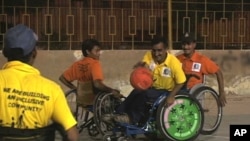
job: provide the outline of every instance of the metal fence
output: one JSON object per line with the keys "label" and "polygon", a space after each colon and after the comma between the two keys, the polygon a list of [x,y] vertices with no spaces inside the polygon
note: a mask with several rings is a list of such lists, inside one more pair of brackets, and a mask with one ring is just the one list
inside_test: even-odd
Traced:
{"label": "metal fence", "polygon": [[250,2],[232,0],[228,1],[224,0],[220,2],[213,2],[190,0],[173,0],[172,5],[172,21],[168,21],[168,11],[166,1],[154,0],[137,1],[133,0],[122,1],[122,5],[118,5],[118,1],[112,0],[106,0],[106,5],[93,6],[95,1],[91,0],[89,4],[84,6],[78,3],[82,3],[85,1],[79,1],[75,4],[71,1],[65,4],[66,6],[56,6],[56,3],[42,7],[29,7],[27,3],[23,6],[5,6],[2,0],[2,5],[0,15],[0,45],[3,46],[3,36],[8,28],[19,23],[25,24],[34,29],[39,37],[39,48],[47,50],[71,50],[80,49],[81,42],[87,38],[95,38],[99,40],[105,49],[148,49],[150,40],[155,36],[160,35],[167,37],[169,36],[168,24],[171,22],[172,28],[173,49],[180,49],[180,35],[185,31],[189,31],[194,32],[198,42],[197,49],[250,49],[250,29],[248,25],[250,25],[250,11],[246,11],[250,6]]}

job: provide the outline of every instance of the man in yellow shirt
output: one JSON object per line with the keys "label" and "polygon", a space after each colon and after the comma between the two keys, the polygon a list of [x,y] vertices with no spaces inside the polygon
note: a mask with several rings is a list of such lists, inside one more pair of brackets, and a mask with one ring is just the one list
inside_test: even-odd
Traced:
{"label": "man in yellow shirt", "polygon": [[144,56],[142,61],[138,63],[135,67],[142,66],[146,67],[151,70],[153,74],[153,78],[154,82],[152,87],[144,91],[134,89],[122,104],[117,108],[117,112],[122,115],[117,115],[111,118],[117,122],[133,123],[134,124],[140,122],[145,117],[146,103],[149,102],[155,101],[158,97],[164,93],[168,93],[168,97],[166,99],[165,104],[169,105],[173,104],[175,100],[175,96],[180,89],[181,89],[183,85],[186,80],[186,78],[179,61],[175,56],[167,52],[167,40],[163,37],[155,37],[151,42],[152,50],[147,52]]}
{"label": "man in yellow shirt", "polygon": [[[32,66],[37,55],[36,44],[38,37],[33,31],[33,30],[24,25],[20,24],[8,30],[4,36],[4,42],[3,55],[7,58],[8,62],[4,65],[2,70],[0,70],[0,140],[4,140],[8,141],[8,139],[15,140],[23,140],[28,139],[34,141],[40,140],[41,141],[54,141],[54,132],[47,132],[45,129],[54,123],[60,124],[66,131],[68,140],[73,141],[78,141],[78,132],[76,128],[76,122],[69,108],[63,92],[59,85],[52,81],[40,75],[40,71]],[[8,129],[9,133],[3,133]],[[38,130],[43,129],[45,130]],[[38,131],[45,131],[41,132]]]}

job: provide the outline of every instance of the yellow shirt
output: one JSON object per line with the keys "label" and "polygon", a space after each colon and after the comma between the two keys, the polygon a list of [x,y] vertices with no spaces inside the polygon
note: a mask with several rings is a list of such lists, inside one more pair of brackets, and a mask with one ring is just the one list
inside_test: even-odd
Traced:
{"label": "yellow shirt", "polygon": [[147,63],[146,64],[150,67],[149,68],[153,73],[153,78],[154,80],[153,87],[157,89],[165,89],[169,91],[172,91],[175,86],[175,84],[180,84],[185,82],[186,80],[186,78],[181,65],[180,61],[173,55],[168,53],[167,57],[163,63],[159,64],[156,63],[153,59],[152,55],[150,51],[148,51],[144,56],[142,61]]}
{"label": "yellow shirt", "polygon": [[19,61],[12,61],[5,64],[0,72],[0,125],[6,127],[22,128],[27,128],[32,129],[37,128],[44,127],[48,125],[53,121],[55,121],[63,126],[66,130],[74,126],[76,122],[68,106],[66,99],[62,90],[59,85],[41,76],[39,71],[33,67],[27,64],[23,63]]}

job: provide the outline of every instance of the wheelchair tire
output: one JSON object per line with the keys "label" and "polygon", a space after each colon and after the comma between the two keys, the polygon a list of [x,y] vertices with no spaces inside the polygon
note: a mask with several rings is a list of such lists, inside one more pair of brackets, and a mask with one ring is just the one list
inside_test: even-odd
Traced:
{"label": "wheelchair tire", "polygon": [[[75,89],[74,89],[67,91],[65,94],[68,104],[69,105],[72,112],[77,122],[77,128],[79,133],[81,133],[86,127],[88,130],[88,134],[91,136],[95,136],[99,134],[98,130],[95,128],[94,129],[95,125],[93,118],[88,114],[92,113],[90,111],[86,111],[84,108],[77,104],[76,100],[77,96],[77,90]],[[96,129],[96,131],[94,130]]]}
{"label": "wheelchair tire", "polygon": [[94,111],[94,122],[95,122],[97,127],[99,131],[102,135],[109,134],[111,134],[114,127],[114,125],[110,123],[107,123],[103,121],[102,120],[103,115],[109,114],[111,115],[115,112],[115,108],[121,101],[113,97],[111,93],[101,93],[100,95],[99,93],[95,100]]}
{"label": "wheelchair tire", "polygon": [[76,101],[77,93],[76,89],[72,89],[66,92],[65,93],[66,98],[71,110],[73,113],[73,115],[77,121],[78,113],[78,111],[79,107]]}
{"label": "wheelchair tire", "polygon": [[202,107],[204,114],[204,123],[203,127],[201,131],[201,134],[205,135],[209,135],[213,133],[217,130],[220,125],[222,118],[223,111],[220,103],[218,94],[217,93],[214,89],[211,88],[206,86],[202,86],[193,92],[193,96],[199,101]]}
{"label": "wheelchair tire", "polygon": [[92,120],[92,121],[88,127],[87,128],[89,136],[95,137],[95,136],[99,135],[99,131],[95,123],[94,124],[94,120]]}
{"label": "wheelchair tire", "polygon": [[174,104],[173,104],[169,107],[165,106],[165,103],[163,99],[163,101],[159,106],[157,110],[157,117],[156,121],[158,130],[159,130],[166,140],[177,141],[187,141],[196,139],[200,133],[201,129],[202,129],[204,117],[200,103],[194,98],[189,95],[177,95]]}

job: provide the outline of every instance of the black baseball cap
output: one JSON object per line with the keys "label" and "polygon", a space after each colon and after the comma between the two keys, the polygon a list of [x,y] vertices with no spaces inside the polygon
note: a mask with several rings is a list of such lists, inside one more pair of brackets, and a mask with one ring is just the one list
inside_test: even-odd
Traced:
{"label": "black baseball cap", "polygon": [[181,40],[183,44],[184,43],[187,43],[196,42],[196,40],[194,34],[189,32],[185,32],[182,36]]}

